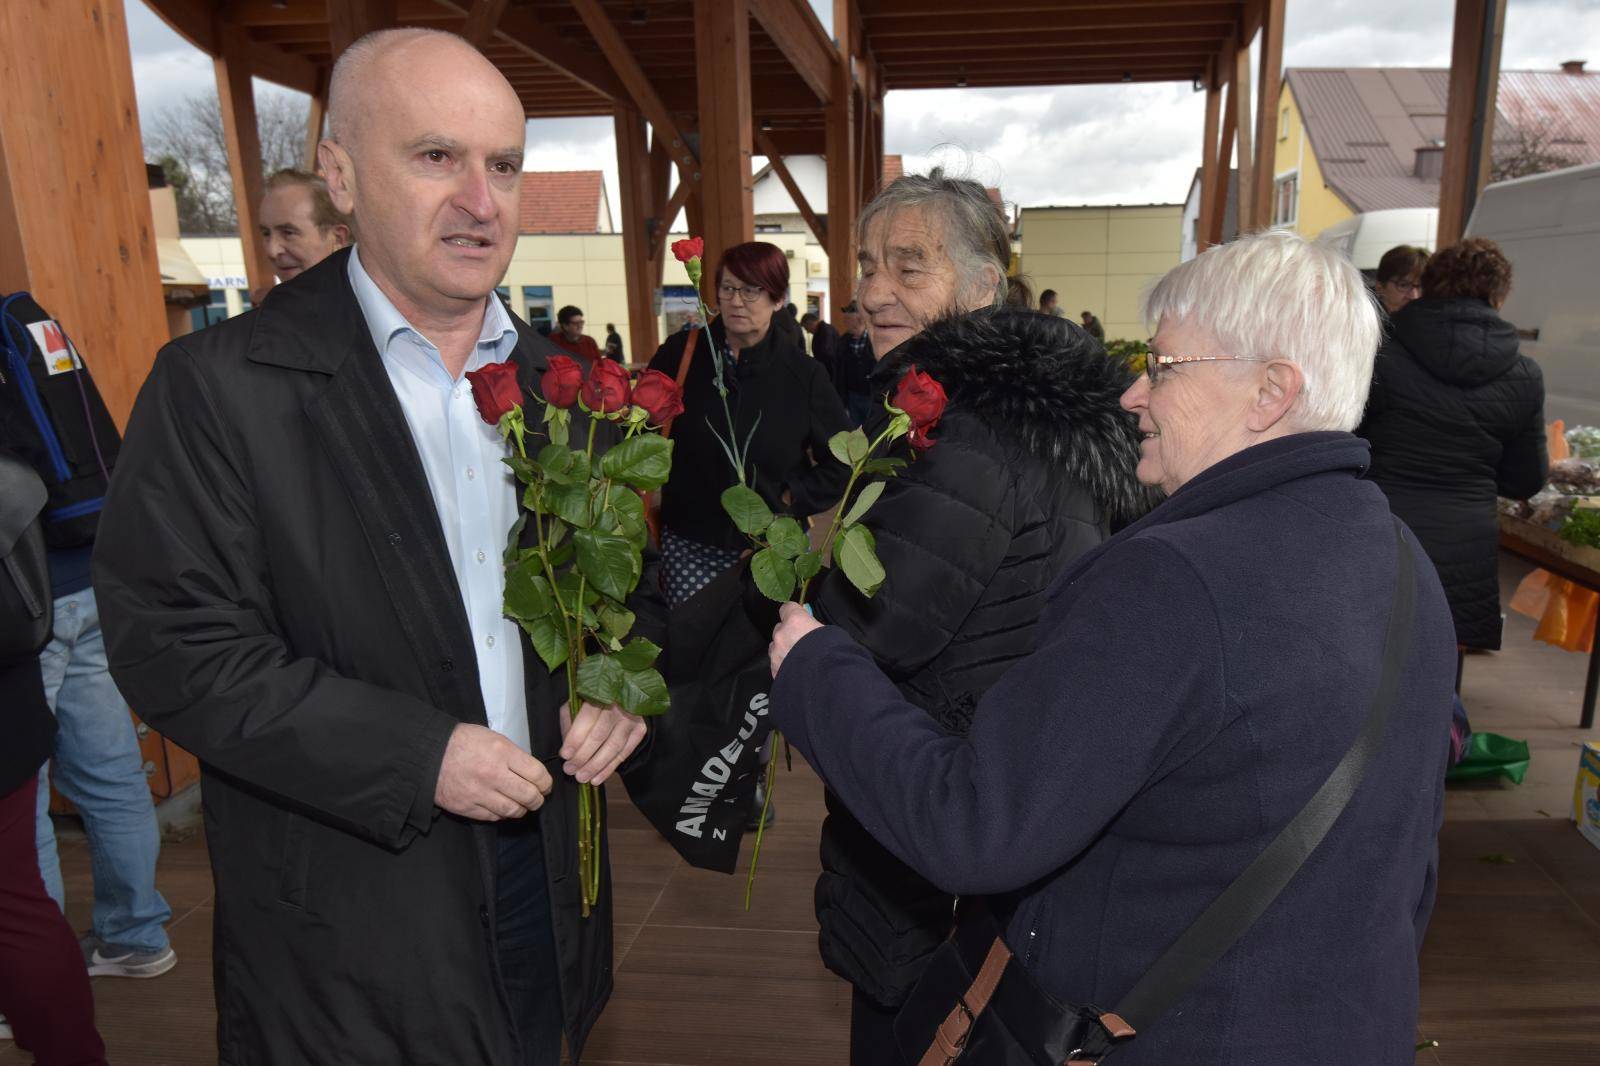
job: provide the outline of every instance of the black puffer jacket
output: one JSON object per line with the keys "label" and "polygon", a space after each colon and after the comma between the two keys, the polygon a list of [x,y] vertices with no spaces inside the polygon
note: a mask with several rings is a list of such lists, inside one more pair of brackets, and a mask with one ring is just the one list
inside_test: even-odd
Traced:
{"label": "black puffer jacket", "polygon": [[[874,598],[863,598],[839,572],[829,570],[814,601],[817,616],[863,643],[906,696],[953,733],[966,733],[979,697],[1015,662],[1030,653],[1046,589],[1069,562],[1104,539],[1109,524],[1130,521],[1153,502],[1133,478],[1139,444],[1136,423],[1117,403],[1130,378],[1078,325],[1034,312],[981,312],[937,324],[891,353],[873,375],[877,388],[889,389],[914,364],[943,384],[950,401],[932,447],[892,481],[866,518],[888,577]],[[898,1006],[949,927],[952,900],[885,850],[831,797],[822,835],[823,872],[815,892],[824,963],[883,1007]]]}
{"label": "black puffer jacket", "polygon": [[1379,352],[1366,413],[1357,433],[1373,446],[1369,477],[1386,492],[1392,511],[1412,529],[1434,563],[1448,597],[1460,645],[1496,650],[1501,642],[1495,497],[1527,499],[1544,485],[1548,463],[1543,412],[1544,386],[1538,364],[1519,353],[1516,331],[1485,302],[1469,299],[1418,299],[1392,317],[1389,335]]}

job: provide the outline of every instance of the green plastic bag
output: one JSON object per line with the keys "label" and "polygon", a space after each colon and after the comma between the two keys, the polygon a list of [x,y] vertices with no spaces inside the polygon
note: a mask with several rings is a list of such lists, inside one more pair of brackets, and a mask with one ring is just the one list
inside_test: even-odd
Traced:
{"label": "green plastic bag", "polygon": [[1491,733],[1472,733],[1463,757],[1446,775],[1446,781],[1459,781],[1504,775],[1520,786],[1532,761],[1527,741],[1516,740]]}

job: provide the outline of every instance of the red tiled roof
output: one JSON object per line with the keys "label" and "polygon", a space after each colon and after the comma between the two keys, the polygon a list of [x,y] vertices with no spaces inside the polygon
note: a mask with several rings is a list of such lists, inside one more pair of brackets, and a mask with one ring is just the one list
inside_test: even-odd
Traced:
{"label": "red tiled roof", "polygon": [[[1393,208],[1433,207],[1438,205],[1439,180],[1415,177],[1416,150],[1443,143],[1449,79],[1447,70],[1402,68],[1296,68],[1285,73],[1325,180],[1356,212]],[[1515,128],[1528,123],[1545,127],[1553,149],[1581,163],[1600,161],[1600,73],[1573,74],[1560,71],[1501,71],[1494,142],[1499,146],[1515,139]]]}
{"label": "red tiled roof", "polygon": [[885,187],[904,175],[903,156],[896,154],[892,155],[886,154],[883,158],[881,182]]}
{"label": "red tiled roof", "polygon": [[522,234],[563,234],[599,232],[603,176],[601,171],[531,171],[523,173],[518,232]]}

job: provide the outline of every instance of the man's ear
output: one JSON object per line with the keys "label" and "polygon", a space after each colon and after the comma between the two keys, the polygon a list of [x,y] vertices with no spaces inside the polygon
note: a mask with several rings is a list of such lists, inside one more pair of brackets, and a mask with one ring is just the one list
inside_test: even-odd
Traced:
{"label": "man's ear", "polygon": [[339,224],[334,226],[332,230],[337,248],[342,248],[347,247],[352,243],[350,227],[343,224]]}
{"label": "man's ear", "polygon": [[1299,366],[1289,361],[1280,359],[1267,363],[1260,377],[1247,416],[1247,427],[1255,432],[1266,432],[1278,425],[1294,407],[1304,387],[1304,376]]}
{"label": "man's ear", "polygon": [[341,212],[348,215],[353,213],[355,201],[355,177],[353,163],[349,154],[343,147],[330,139],[324,139],[318,144],[317,151],[318,168],[327,184],[330,196],[336,208]]}

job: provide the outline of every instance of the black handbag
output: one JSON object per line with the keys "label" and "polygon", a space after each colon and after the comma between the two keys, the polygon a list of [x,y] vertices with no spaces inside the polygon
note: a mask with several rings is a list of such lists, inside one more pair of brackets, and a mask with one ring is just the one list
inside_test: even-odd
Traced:
{"label": "black handbag", "polygon": [[1165,952],[1113,1010],[1061,1003],[1042,989],[1010,952],[998,923],[979,902],[963,901],[957,929],[935,954],[929,968],[894,1021],[896,1041],[907,1063],[935,1066],[1093,1066],[1126,1044],[1180,999],[1278,897],[1347,807],[1380,743],[1410,652],[1416,596],[1415,562],[1399,521],[1394,521],[1399,555],[1396,593],[1387,624],[1384,659],[1378,687],[1360,734],[1315,794],[1254,861]]}
{"label": "black handbag", "polygon": [[47,553],[40,517],[49,497],[44,483],[28,463],[0,451],[0,662],[35,654],[49,642],[52,628],[52,592]]}

